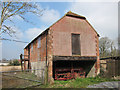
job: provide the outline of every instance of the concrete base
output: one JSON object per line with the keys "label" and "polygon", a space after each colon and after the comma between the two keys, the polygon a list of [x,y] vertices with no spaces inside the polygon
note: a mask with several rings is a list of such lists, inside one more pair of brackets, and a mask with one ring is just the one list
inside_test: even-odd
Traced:
{"label": "concrete base", "polygon": [[45,61],[40,61],[38,62],[31,62],[31,65],[32,73],[36,73],[34,74],[38,76],[37,77],[43,78],[45,75],[45,69],[46,65]]}
{"label": "concrete base", "polygon": [[95,64],[95,62],[91,69],[87,75],[87,77],[95,77],[96,75],[95,70],[96,72]]}

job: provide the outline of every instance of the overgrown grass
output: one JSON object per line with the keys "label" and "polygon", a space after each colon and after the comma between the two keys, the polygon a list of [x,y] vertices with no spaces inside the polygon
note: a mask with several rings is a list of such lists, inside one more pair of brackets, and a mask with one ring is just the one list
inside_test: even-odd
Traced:
{"label": "overgrown grass", "polygon": [[96,77],[92,77],[88,78],[77,78],[76,80],[72,79],[74,80],[60,81],[58,81],[56,80],[53,85],[50,85],[50,84],[39,86],[42,88],[85,88],[89,85],[91,85],[103,82],[110,81],[116,81],[118,80],[104,78]]}

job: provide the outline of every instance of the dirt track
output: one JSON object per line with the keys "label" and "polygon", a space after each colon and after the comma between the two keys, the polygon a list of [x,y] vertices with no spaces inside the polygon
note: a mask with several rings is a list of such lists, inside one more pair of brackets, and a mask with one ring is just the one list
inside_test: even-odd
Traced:
{"label": "dirt track", "polygon": [[0,72],[8,71],[21,70],[21,66],[0,66]]}
{"label": "dirt track", "polygon": [[40,83],[30,81],[28,80],[21,79],[14,77],[6,76],[2,75],[2,88],[21,88],[28,87],[32,85],[36,85]]}

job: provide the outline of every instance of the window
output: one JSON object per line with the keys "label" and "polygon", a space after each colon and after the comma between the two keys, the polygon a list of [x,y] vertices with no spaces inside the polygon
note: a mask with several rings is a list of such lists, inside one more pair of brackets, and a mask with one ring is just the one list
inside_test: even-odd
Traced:
{"label": "window", "polygon": [[42,60],[41,59],[40,54],[40,50],[38,50],[38,61]]}
{"label": "window", "polygon": [[31,51],[33,51],[33,42],[31,45]]}
{"label": "window", "polygon": [[39,37],[38,40],[38,48],[42,47],[41,46],[41,37]]}
{"label": "window", "polygon": [[72,34],[72,55],[80,55],[81,54],[80,51],[80,34]]}

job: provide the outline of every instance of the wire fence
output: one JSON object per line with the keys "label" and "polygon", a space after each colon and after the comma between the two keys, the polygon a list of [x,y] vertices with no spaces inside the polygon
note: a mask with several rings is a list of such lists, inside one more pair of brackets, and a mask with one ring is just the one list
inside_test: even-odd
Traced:
{"label": "wire fence", "polygon": [[2,88],[27,88],[36,87],[40,87],[40,85],[44,84],[45,80],[45,70],[43,69],[28,69],[24,71],[19,70],[9,71],[0,72],[0,78],[2,78],[2,83],[1,81],[2,85]]}

